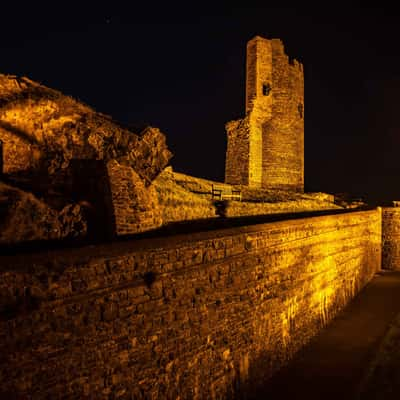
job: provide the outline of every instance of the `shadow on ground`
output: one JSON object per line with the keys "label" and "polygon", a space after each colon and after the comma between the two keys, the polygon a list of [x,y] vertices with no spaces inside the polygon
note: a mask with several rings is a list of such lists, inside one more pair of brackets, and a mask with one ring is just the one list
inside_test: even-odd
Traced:
{"label": "shadow on ground", "polygon": [[325,399],[345,400],[400,399],[400,271],[380,271],[365,287],[327,326],[293,357],[291,362],[279,371],[261,387],[256,388],[256,395],[246,398],[251,400],[272,399],[305,399],[310,400]]}

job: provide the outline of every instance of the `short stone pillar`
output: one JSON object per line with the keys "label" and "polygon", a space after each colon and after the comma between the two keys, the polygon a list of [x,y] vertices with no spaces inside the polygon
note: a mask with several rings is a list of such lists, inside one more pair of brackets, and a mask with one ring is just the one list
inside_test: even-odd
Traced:
{"label": "short stone pillar", "polygon": [[382,268],[390,270],[400,270],[400,201],[392,201],[392,207],[382,207]]}

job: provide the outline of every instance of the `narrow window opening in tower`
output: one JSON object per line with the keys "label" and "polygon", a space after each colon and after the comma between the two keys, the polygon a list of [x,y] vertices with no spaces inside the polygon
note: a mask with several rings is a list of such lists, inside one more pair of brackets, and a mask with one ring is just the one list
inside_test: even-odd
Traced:
{"label": "narrow window opening in tower", "polygon": [[270,84],[263,84],[262,87],[262,92],[264,96],[268,96],[271,90],[271,88]]}
{"label": "narrow window opening in tower", "polygon": [[302,120],[303,117],[303,106],[300,102],[298,105],[298,109],[299,115]]}

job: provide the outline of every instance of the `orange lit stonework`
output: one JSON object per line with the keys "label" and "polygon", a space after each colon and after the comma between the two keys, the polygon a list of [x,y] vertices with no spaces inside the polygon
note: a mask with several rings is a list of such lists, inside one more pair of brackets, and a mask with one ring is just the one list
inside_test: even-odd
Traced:
{"label": "orange lit stonework", "polygon": [[257,36],[247,43],[246,107],[246,116],[242,119],[226,123],[228,142],[226,157],[225,181],[230,184],[247,185],[254,187],[291,190],[303,192],[304,188],[304,87],[303,68],[301,64],[295,60],[291,61],[284,52],[284,46],[279,39],[268,40]]}

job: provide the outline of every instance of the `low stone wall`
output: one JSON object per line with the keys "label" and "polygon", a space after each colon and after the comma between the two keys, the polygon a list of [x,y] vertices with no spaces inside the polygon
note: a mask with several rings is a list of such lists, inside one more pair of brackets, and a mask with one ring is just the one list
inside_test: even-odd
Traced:
{"label": "low stone wall", "polygon": [[295,213],[311,211],[334,210],[342,209],[334,204],[326,201],[324,201],[305,199],[298,199],[300,200],[284,201],[272,203],[228,201],[226,203],[222,208],[224,209],[221,213],[228,217],[252,216],[257,215],[277,214],[290,213]]}
{"label": "low stone wall", "polygon": [[382,266],[384,269],[395,270],[400,270],[400,207],[383,207],[382,210]]}
{"label": "low stone wall", "polygon": [[108,245],[30,255],[0,257],[0,379],[3,398],[135,399],[220,399],[232,396],[244,396],[288,361],[296,351],[321,329],[371,278],[380,269],[381,251],[381,211],[373,210],[270,223],[238,228],[156,239],[115,243]]}

